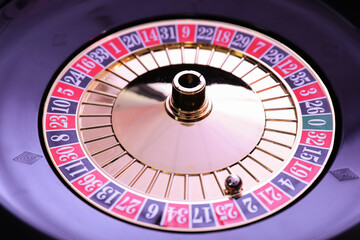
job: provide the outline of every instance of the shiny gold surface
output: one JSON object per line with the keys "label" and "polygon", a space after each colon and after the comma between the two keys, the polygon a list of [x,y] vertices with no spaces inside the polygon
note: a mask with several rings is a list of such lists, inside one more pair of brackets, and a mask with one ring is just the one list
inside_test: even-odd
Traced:
{"label": "shiny gold surface", "polygon": [[[207,85],[207,95],[211,99],[213,108],[209,116],[198,122],[192,123],[182,123],[169,117],[164,106],[165,99],[152,99],[128,89],[122,92],[117,99],[113,109],[112,120],[116,136],[124,147],[136,158],[150,166],[168,172],[183,174],[197,174],[210,172],[222,169],[235,163],[251,152],[262,136],[265,123],[265,116],[261,102],[253,92],[242,87],[221,84]],[[171,85],[167,84],[156,83],[143,85],[142,89],[148,88],[152,91],[164,93],[167,97],[171,92]]]}

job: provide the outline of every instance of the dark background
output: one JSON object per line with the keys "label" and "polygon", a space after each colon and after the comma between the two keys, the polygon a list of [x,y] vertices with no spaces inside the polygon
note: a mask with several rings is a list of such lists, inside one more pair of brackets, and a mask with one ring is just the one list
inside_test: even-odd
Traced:
{"label": "dark background", "polygon": [[[11,239],[51,239],[34,229],[30,226],[10,214],[7,210],[0,206],[0,227],[2,236],[7,237],[11,236]],[[359,6],[358,1],[344,0],[322,0],[322,2],[326,3],[332,10],[337,12],[339,18],[343,18],[347,21],[354,26],[354,31],[360,31],[360,19]],[[360,233],[360,223],[354,227],[350,229],[346,232],[334,238],[334,240],[347,239],[359,239]],[[5,16],[2,15],[2,9],[6,7],[7,4],[11,2],[15,2],[15,5],[20,9],[26,6],[29,0],[19,0],[15,1],[7,0],[0,0],[0,26],[2,21],[4,21]],[[322,229],[325,231],[327,229]]]}

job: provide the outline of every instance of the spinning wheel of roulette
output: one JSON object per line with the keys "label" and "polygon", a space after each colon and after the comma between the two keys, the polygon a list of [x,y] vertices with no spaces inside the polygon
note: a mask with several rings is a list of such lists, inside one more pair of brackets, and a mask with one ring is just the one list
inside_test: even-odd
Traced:
{"label": "spinning wheel of roulette", "polygon": [[147,235],[152,238],[188,239],[230,237],[284,239],[326,239],[335,237],[356,225],[360,217],[359,196],[359,115],[356,104],[358,100],[359,35],[356,29],[320,2],[287,1],[230,1],[213,1],[135,2],[115,1],[11,1],[3,6],[0,26],[1,52],[1,136],[0,201],[5,209],[35,230],[49,237],[71,239],[114,239],[121,236],[137,240]]}

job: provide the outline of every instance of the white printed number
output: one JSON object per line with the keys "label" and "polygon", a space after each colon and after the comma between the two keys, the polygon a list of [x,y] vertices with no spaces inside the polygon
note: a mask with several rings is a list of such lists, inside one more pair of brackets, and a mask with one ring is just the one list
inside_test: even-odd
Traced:
{"label": "white printed number", "polygon": [[232,203],[226,203],[228,204],[220,205],[216,206],[215,210],[216,214],[220,216],[220,220],[225,221],[225,220],[234,219],[238,217],[238,215],[237,211],[234,210],[234,204]]}

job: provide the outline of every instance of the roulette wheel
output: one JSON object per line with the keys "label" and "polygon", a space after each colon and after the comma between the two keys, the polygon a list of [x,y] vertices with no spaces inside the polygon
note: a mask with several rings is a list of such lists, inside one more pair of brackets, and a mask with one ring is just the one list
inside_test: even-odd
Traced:
{"label": "roulette wheel", "polygon": [[41,238],[88,239],[142,238],[173,239],[214,239],[240,236],[246,239],[310,239],[329,239],[349,230],[359,222],[360,208],[358,203],[360,166],[357,161],[359,140],[359,115],[356,105],[359,99],[356,89],[359,85],[359,35],[356,29],[319,1],[160,1],[156,2],[134,1],[20,1],[5,2],[1,10],[0,32],[1,46],[1,160],[0,199],[4,214],[1,220],[15,229],[8,227],[9,234],[28,234]]}

